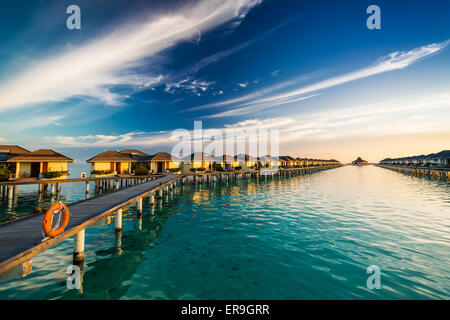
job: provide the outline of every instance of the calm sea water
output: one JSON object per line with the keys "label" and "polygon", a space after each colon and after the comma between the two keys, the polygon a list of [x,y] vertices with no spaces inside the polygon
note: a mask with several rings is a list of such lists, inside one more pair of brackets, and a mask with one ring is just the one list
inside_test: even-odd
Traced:
{"label": "calm sea water", "polygon": [[[218,183],[214,186],[189,186],[175,192],[153,207],[144,201],[144,213],[141,219],[137,219],[135,207],[124,210],[124,228],[120,239],[115,236],[113,219],[86,230],[86,264],[84,269],[82,290],[68,290],[66,286],[66,269],[72,262],[73,239],[67,240],[33,259],[33,273],[24,279],[0,283],[0,299],[362,299],[450,299],[450,183],[412,177],[380,168],[370,166],[365,167],[344,167],[310,175],[283,179]],[[367,275],[366,270],[369,265],[378,265],[381,270],[381,290],[369,290],[366,286]]]}

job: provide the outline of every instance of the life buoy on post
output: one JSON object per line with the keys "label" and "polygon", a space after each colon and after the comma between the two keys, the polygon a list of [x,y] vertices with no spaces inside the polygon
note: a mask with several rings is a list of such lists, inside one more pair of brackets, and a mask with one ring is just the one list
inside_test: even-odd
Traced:
{"label": "life buoy on post", "polygon": [[[67,206],[61,202],[59,202],[52,205],[47,211],[44,216],[43,221],[43,231],[46,237],[54,237],[62,233],[68,225],[69,219],[69,211]],[[55,214],[58,214],[58,222],[55,229],[53,229],[53,219]],[[61,213],[62,215],[62,222],[61,219]]]}

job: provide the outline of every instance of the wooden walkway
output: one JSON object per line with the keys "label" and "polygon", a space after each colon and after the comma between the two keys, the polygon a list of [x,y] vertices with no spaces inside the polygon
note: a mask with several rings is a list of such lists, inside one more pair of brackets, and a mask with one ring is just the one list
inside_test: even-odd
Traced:
{"label": "wooden walkway", "polygon": [[99,220],[125,206],[179,179],[182,175],[174,175],[170,174],[158,179],[136,185],[111,193],[106,194],[90,199],[80,201],[68,206],[71,214],[69,224],[65,232],[56,237],[47,239],[43,242],[42,229],[42,222],[43,216],[39,215],[6,224],[1,226],[0,243],[0,274],[5,272],[29,260],[34,256],[85,229]]}

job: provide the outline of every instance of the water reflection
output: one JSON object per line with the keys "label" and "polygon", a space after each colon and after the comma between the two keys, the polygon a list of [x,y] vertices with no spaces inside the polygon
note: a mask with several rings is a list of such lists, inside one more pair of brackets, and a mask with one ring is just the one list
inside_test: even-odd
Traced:
{"label": "water reflection", "polygon": [[[329,171],[286,179],[277,177],[252,181],[241,180],[205,185],[194,185],[181,188],[150,205],[145,200],[143,215],[139,217],[134,206],[124,210],[124,226],[121,235],[114,233],[114,216],[110,217],[86,232],[86,264],[84,268],[83,292],[70,291],[65,288],[65,269],[70,262],[73,245],[69,240],[36,257],[32,274],[25,279],[0,284],[0,298],[103,299],[158,299],[162,298],[183,299],[359,299],[399,299],[448,298],[449,277],[448,272],[450,221],[450,183],[408,176],[375,167],[356,168],[347,167]],[[372,264],[380,265],[382,273],[382,289],[375,292],[366,288],[366,267]]]}

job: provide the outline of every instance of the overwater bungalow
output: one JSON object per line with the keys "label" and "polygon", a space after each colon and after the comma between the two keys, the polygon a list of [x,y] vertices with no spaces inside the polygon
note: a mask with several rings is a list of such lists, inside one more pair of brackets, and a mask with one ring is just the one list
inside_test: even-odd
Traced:
{"label": "overwater bungalow", "polygon": [[15,145],[0,145],[0,165],[1,173],[0,180],[8,180],[11,178],[15,178],[16,174],[16,164],[12,162],[6,162],[10,159],[17,156],[30,153],[30,151],[19,146]]}
{"label": "overwater bungalow", "polygon": [[235,162],[234,157],[229,155],[220,155],[222,156],[217,156],[213,158],[213,167],[215,162],[216,166],[217,165],[216,169],[220,169],[219,167],[226,171],[234,170],[235,167],[239,165],[239,164]]}
{"label": "overwater bungalow", "polygon": [[290,156],[279,156],[280,164],[282,167],[289,168],[295,167],[297,164],[297,160],[294,158]]}
{"label": "overwater bungalow", "polygon": [[21,154],[9,157],[6,162],[15,164],[15,172],[14,176],[16,179],[25,178],[33,178],[56,179],[64,179],[68,177],[68,163],[72,163],[73,160],[55,151],[48,149],[41,149],[31,152],[25,149],[18,147],[18,149],[12,149],[11,152],[21,152]]}
{"label": "overwater bungalow", "polygon": [[242,166],[242,170],[249,170],[254,169],[257,164],[258,160],[254,157],[249,155],[250,154],[241,154],[234,156],[234,161],[237,162],[239,166]]}
{"label": "overwater bungalow", "polygon": [[353,164],[351,165],[355,165],[359,166],[364,165],[368,165],[368,161],[364,160],[360,157],[359,157],[351,163]]}
{"label": "overwater bungalow", "polygon": [[212,170],[212,164],[214,163],[214,159],[215,158],[210,155],[203,152],[196,152],[191,154],[183,159],[184,164],[183,167],[183,173],[192,173],[192,171],[196,169],[199,171],[208,171]]}
{"label": "overwater bungalow", "polygon": [[258,160],[259,167],[269,167],[280,166],[280,163],[279,158],[273,157],[269,155],[265,155],[267,156],[259,157]]}
{"label": "overwater bungalow", "polygon": [[445,167],[450,167],[450,150],[444,150],[437,153],[433,153],[426,155],[413,156],[409,157],[395,158],[387,158],[380,161],[380,164],[392,165],[415,166],[422,166]]}
{"label": "overwater bungalow", "polygon": [[302,158],[298,157],[296,158],[297,162],[297,165],[301,167],[305,167],[307,162],[307,159],[306,158]]}
{"label": "overwater bungalow", "polygon": [[172,156],[172,155],[166,152],[159,152],[154,155],[149,156],[148,158],[150,162],[150,169],[152,173],[157,173],[166,172],[171,170],[175,171],[175,169],[180,169],[181,160]]}
{"label": "overwater bungalow", "polygon": [[131,174],[131,164],[138,161],[131,157],[127,154],[111,150],[107,150],[85,162],[91,163],[91,175],[98,177],[99,176],[105,176],[119,174]]}

